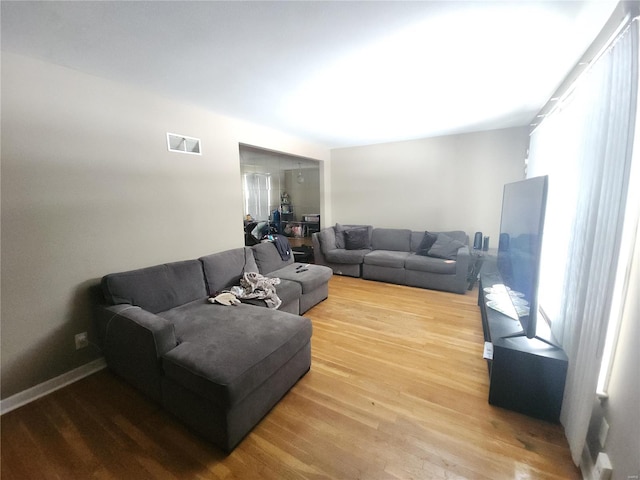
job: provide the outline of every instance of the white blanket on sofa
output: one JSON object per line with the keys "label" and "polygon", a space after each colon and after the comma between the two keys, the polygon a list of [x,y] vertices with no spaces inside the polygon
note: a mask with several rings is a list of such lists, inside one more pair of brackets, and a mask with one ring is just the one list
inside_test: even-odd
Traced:
{"label": "white blanket on sofa", "polygon": [[233,286],[229,291],[235,295],[239,299],[263,299],[268,307],[274,309],[278,309],[282,303],[281,299],[277,295],[275,286],[281,283],[279,278],[269,278],[255,272],[245,272],[240,281],[240,286]]}

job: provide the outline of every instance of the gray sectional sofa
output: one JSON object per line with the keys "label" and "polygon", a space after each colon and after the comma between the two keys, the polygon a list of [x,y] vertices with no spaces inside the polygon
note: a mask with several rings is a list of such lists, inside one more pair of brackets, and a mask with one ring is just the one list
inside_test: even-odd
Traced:
{"label": "gray sectional sofa", "polygon": [[[131,271],[106,275],[101,281],[105,304],[98,307],[97,319],[103,351],[109,368],[180,419],[191,428],[227,452],[231,451],[260,420],[310,368],[310,342],[312,327],[310,320],[300,315],[328,296],[328,282],[333,272],[325,266],[308,265],[304,272],[291,258],[283,261],[273,243],[263,243],[250,247],[239,248],[202,257],[198,259],[169,263]],[[278,310],[266,308],[263,300],[251,300],[236,307],[207,302],[210,295],[237,284],[245,271],[282,279],[275,289],[283,304]]]}
{"label": "gray sectional sofa", "polygon": [[375,228],[369,225],[343,225],[337,224],[313,234],[315,264],[328,266],[337,274],[424,288],[454,292],[463,294],[467,291],[470,256],[467,233],[461,231],[439,232],[412,231],[407,229]]}

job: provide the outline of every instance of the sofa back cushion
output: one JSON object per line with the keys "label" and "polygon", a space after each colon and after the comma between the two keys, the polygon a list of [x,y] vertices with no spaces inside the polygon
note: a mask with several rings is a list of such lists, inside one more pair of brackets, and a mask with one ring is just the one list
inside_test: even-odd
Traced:
{"label": "sofa back cushion", "polygon": [[453,239],[460,242],[464,245],[468,245],[468,238],[467,234],[463,231],[448,231],[446,232],[441,232],[439,233],[443,233]]}
{"label": "sofa back cushion", "polygon": [[129,304],[138,306],[152,313],[159,313],[195,300],[206,297],[207,293],[202,265],[198,260],[188,260],[154,266],[125,272],[110,274],[103,277],[101,283],[105,300],[110,304]]}
{"label": "sofa back cushion", "polygon": [[435,242],[428,251],[426,255],[433,257],[451,260],[456,260],[458,251],[461,247],[465,246],[463,243],[443,233],[439,233]]}
{"label": "sofa back cushion", "polygon": [[253,253],[258,270],[260,274],[265,275],[281,268],[294,262],[293,253],[289,256],[288,260],[282,260],[282,259],[274,243],[272,242],[263,242],[252,247]]}
{"label": "sofa back cushion", "polygon": [[202,262],[208,293],[210,295],[239,284],[239,282],[245,272],[258,272],[258,268],[254,258],[252,249],[248,247],[241,247],[201,257],[198,261]]}
{"label": "sofa back cushion", "polygon": [[334,227],[328,227],[321,230],[317,235],[322,252],[326,253],[333,250],[337,248],[336,245],[336,235]]}
{"label": "sofa back cushion", "polygon": [[372,250],[379,250],[400,251],[409,252],[411,244],[411,230],[407,229],[374,228],[372,234]]}

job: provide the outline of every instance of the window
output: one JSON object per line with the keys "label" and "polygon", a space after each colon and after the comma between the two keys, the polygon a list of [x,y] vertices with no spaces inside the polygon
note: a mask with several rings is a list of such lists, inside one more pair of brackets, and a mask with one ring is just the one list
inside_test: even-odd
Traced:
{"label": "window", "polygon": [[268,221],[270,213],[269,208],[269,203],[271,188],[271,178],[270,174],[258,173],[245,173],[243,176],[243,191],[244,209],[245,215],[250,215],[255,221]]}

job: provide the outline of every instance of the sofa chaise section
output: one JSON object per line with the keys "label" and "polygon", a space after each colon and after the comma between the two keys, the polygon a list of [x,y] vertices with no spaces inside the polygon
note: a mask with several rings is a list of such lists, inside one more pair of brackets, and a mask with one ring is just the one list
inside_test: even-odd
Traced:
{"label": "sofa chaise section", "polygon": [[[127,272],[106,275],[101,281],[106,304],[98,309],[98,323],[104,353],[109,368],[180,419],[191,428],[227,452],[231,451],[253,427],[310,368],[310,340],[313,327],[308,319],[295,314],[254,305],[224,306],[207,302],[209,289],[228,283],[230,272],[223,268],[215,274],[216,268],[250,258],[253,253],[242,248],[229,252],[227,258],[219,257],[170,263]],[[209,259],[209,279],[205,279],[204,264]],[[302,289],[299,283],[291,282],[293,288]],[[219,273],[220,284],[215,278]]]}
{"label": "sofa chaise section", "polygon": [[192,429],[217,444],[225,451],[231,451],[253,427],[310,368],[310,351],[311,323],[308,319],[292,314],[245,304],[234,307],[196,302],[159,314],[175,325],[179,345],[164,355],[160,361],[163,372],[162,387],[165,408],[180,418]]}

